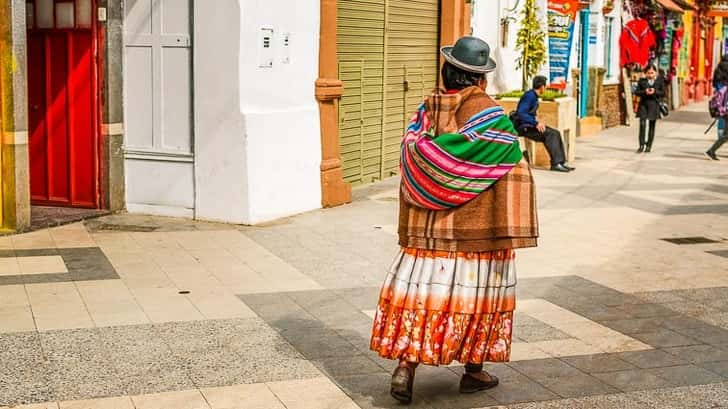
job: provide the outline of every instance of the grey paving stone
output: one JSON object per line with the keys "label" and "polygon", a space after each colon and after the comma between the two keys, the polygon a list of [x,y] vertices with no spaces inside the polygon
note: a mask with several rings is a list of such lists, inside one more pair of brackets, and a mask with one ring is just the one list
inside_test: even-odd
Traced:
{"label": "grey paving stone", "polygon": [[633,305],[629,305],[620,307],[617,307],[625,312],[635,318],[642,318],[665,317],[671,316],[676,314],[675,311],[658,304],[637,304]]}
{"label": "grey paving stone", "polygon": [[715,409],[728,407],[728,388],[725,383],[719,384],[702,385],[676,388],[637,392],[629,395],[651,407],[656,407],[662,409]]}
{"label": "grey paving stone", "polygon": [[130,326],[103,328],[98,330],[101,341],[104,345],[111,361],[118,372],[130,377],[156,369],[162,368],[169,369],[180,366],[168,345],[157,333],[152,325],[139,325],[137,326]]}
{"label": "grey paving stone", "polygon": [[[360,375],[336,378],[337,385],[358,405],[363,409],[378,408],[391,408],[404,407],[390,396],[390,389],[391,375],[384,373],[377,373],[373,374]],[[419,378],[417,375],[413,390],[414,396],[412,404],[406,407],[434,409],[434,406],[419,396]]]}
{"label": "grey paving stone", "polygon": [[[356,356],[339,357],[318,359],[313,361],[314,365],[332,378],[336,378],[346,376],[362,375],[374,373],[389,373],[389,370],[385,368],[376,361],[370,357],[365,355],[354,355]],[[390,361],[392,366],[396,366],[394,362]]]}
{"label": "grey paving stone", "polygon": [[463,394],[459,393],[459,386],[460,376],[444,368],[421,366],[417,370],[415,380],[415,392],[418,398],[422,399],[435,408],[449,407],[459,409],[466,409],[497,404],[497,401],[484,392],[471,394]]}
{"label": "grey paving stone", "polygon": [[287,296],[278,294],[252,294],[237,296],[259,316],[264,319],[267,323],[275,328],[283,328],[296,327],[296,328],[321,326],[322,323]]}
{"label": "grey paving stone", "polygon": [[497,387],[486,391],[487,394],[496,400],[499,404],[509,404],[525,402],[544,401],[558,399],[558,395],[526,376],[518,374],[507,378],[502,379]]}
{"label": "grey paving stone", "polygon": [[31,377],[19,378],[15,378],[9,382],[0,382],[0,405],[11,407],[19,405],[37,403],[47,402],[56,400],[56,392],[48,378],[49,374],[42,371],[36,371],[38,374]]}
{"label": "grey paving stone", "polygon": [[544,359],[522,361],[518,361],[507,364],[526,376],[539,382],[548,378],[567,377],[576,377],[587,374],[562,361],[554,358]]}
{"label": "grey paving stone", "polygon": [[0,368],[0,405],[7,405],[31,403],[48,401],[55,399],[55,391],[51,382],[51,369],[49,363],[45,361],[41,347],[39,334],[33,332],[24,332],[26,333],[0,334]]}
{"label": "grey paving stone", "polygon": [[58,252],[66,265],[69,273],[74,281],[82,281],[112,279],[118,279],[119,277],[114,268],[100,248],[95,247],[91,248],[59,248]]}
{"label": "grey paving stone", "polygon": [[519,312],[517,308],[514,314],[513,322],[515,327],[522,326],[533,326],[548,325],[541,321],[526,314]]}
{"label": "grey paving stone", "polygon": [[663,326],[669,329],[676,330],[674,331],[683,332],[680,330],[685,330],[695,328],[705,327],[708,324],[696,318],[684,316],[674,316],[672,317],[663,317],[661,320]]}
{"label": "grey paving stone", "polygon": [[648,303],[648,301],[634,295],[621,293],[611,289],[607,289],[599,294],[591,295],[591,298],[595,304],[610,307],[627,306],[631,305]]}
{"label": "grey paving stone", "polygon": [[569,339],[573,337],[553,327],[546,324],[542,324],[533,326],[520,326],[516,324],[513,330],[513,335],[526,342],[533,342],[557,340]]}
{"label": "grey paving stone", "polygon": [[630,319],[606,320],[599,323],[624,334],[630,334],[648,332],[653,332],[662,329],[662,320],[658,318],[634,318]]}
{"label": "grey paving stone", "polygon": [[636,399],[632,394],[611,394],[613,395],[594,396],[556,400],[557,401],[531,403],[521,404],[508,407],[511,409],[657,409],[661,407]]}
{"label": "grey paving stone", "polygon": [[617,357],[643,369],[665,367],[680,365],[688,362],[681,358],[660,350],[647,350],[643,351],[633,351],[614,354]]}
{"label": "grey paving stone", "polygon": [[339,335],[335,330],[325,329],[315,333],[308,331],[285,331],[281,334],[291,345],[305,357],[310,360],[335,357],[344,357],[357,355],[361,352],[355,346]]}
{"label": "grey paving stone", "polygon": [[707,370],[694,365],[682,365],[678,366],[668,367],[648,369],[648,372],[669,382],[674,386],[698,385],[712,383],[722,382],[723,378],[716,374]]}
{"label": "grey paving stone", "polygon": [[379,297],[380,289],[379,287],[362,287],[358,288],[350,288],[334,290],[337,295],[344,300],[360,310],[371,310],[376,308],[377,301]]}
{"label": "grey paving stone", "polygon": [[598,354],[594,355],[588,355],[568,357],[560,358],[570,365],[588,373],[623,371],[637,368],[635,366],[623,360],[612,354]]}
{"label": "grey paving stone", "polygon": [[137,368],[131,373],[120,372],[119,376],[125,390],[125,395],[132,395],[151,394],[169,391],[173,391],[194,389],[195,385],[189,375],[187,370],[179,366],[157,365]]}
{"label": "grey paving stone", "polygon": [[20,257],[43,256],[61,256],[68,272],[64,273],[22,275],[0,276],[0,285],[10,285],[67,282],[115,279],[119,279],[118,274],[102,251],[95,247],[85,248],[36,249],[18,250],[4,253],[6,257],[16,256]]}
{"label": "grey paving stone", "polygon": [[611,386],[625,392],[662,388],[672,386],[670,382],[648,372],[650,370],[644,369],[635,369],[615,372],[603,373],[594,373],[593,375]]}
{"label": "grey paving stone", "polygon": [[635,296],[641,298],[650,303],[661,304],[667,303],[682,302],[685,300],[673,291],[654,291],[652,292],[643,292],[632,294]]}
{"label": "grey paving stone", "polygon": [[590,375],[584,374],[583,375],[563,377],[546,378],[538,381],[544,386],[564,398],[576,397],[600,395],[619,392],[615,388]]}
{"label": "grey paving stone", "polygon": [[728,351],[723,350],[711,345],[694,345],[692,346],[688,346],[668,348],[664,349],[668,353],[678,356],[692,363],[699,363],[721,361],[728,361]]}
{"label": "grey paving stone", "polygon": [[697,364],[699,366],[708,370],[727,379],[728,379],[728,361],[721,361],[717,362],[708,362]]}
{"label": "grey paving stone", "polygon": [[651,332],[635,333],[631,334],[632,337],[652,346],[656,348],[660,348],[692,345],[701,344],[701,342],[693,338],[682,335],[674,331],[666,329],[661,329],[656,331]]}
{"label": "grey paving stone", "polygon": [[585,305],[583,306],[574,306],[570,308],[572,312],[576,313],[590,320],[600,322],[614,320],[625,320],[633,318],[630,314],[621,309],[614,307],[606,307],[594,305]]}
{"label": "grey paving stone", "polygon": [[722,328],[709,325],[703,323],[700,321],[696,320],[699,324],[689,328],[677,328],[675,331],[687,336],[697,339],[707,344],[716,345],[728,344],[728,330]]}

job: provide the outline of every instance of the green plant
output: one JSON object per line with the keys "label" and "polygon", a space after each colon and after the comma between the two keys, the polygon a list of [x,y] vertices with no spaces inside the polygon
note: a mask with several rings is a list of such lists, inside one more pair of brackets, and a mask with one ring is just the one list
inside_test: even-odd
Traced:
{"label": "green plant", "polygon": [[[544,101],[553,101],[559,98],[568,96],[562,92],[558,90],[550,89],[546,89],[542,95],[539,98]],[[525,92],[521,90],[515,90],[496,95],[496,99],[509,98],[520,98]]]}
{"label": "green plant", "polygon": [[541,23],[538,18],[539,9],[535,0],[526,0],[521,13],[522,18],[520,22],[520,27],[517,33],[516,48],[521,54],[516,61],[516,65],[517,69],[522,69],[522,87],[525,91],[529,85],[529,80],[538,73],[539,69],[543,66],[546,61],[546,51],[545,35]]}

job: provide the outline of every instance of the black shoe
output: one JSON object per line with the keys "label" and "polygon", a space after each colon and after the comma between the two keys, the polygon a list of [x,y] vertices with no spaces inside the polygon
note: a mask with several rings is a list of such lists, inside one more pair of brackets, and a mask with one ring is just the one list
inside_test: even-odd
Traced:
{"label": "black shoe", "polygon": [[719,159],[715,153],[715,152],[708,150],[710,151],[706,151],[705,154],[707,156],[711,159],[715,161],[718,161]]}
{"label": "black shoe", "polygon": [[499,384],[499,380],[496,376],[488,374],[491,380],[485,381],[481,380],[466,373],[462,377],[460,383],[459,389],[460,393],[473,393],[493,388]]}
{"label": "black shoe", "polygon": [[566,167],[562,164],[558,164],[556,165],[552,165],[551,167],[551,171],[564,172],[570,172],[570,169]]}
{"label": "black shoe", "polygon": [[640,145],[640,146],[636,152],[636,153],[640,154],[638,153],[643,153],[645,151],[645,147],[644,145]]}
{"label": "black shoe", "polygon": [[647,145],[645,149],[645,153],[650,153],[651,151],[651,146],[649,145]]}
{"label": "black shoe", "polygon": [[577,168],[573,167],[572,167],[566,164],[567,163],[562,163],[562,166],[566,168],[570,171],[573,171]]}
{"label": "black shoe", "polygon": [[392,397],[401,402],[407,404],[412,402],[414,374],[415,376],[415,369],[409,366],[405,367],[399,366],[395,370],[392,376],[390,393]]}

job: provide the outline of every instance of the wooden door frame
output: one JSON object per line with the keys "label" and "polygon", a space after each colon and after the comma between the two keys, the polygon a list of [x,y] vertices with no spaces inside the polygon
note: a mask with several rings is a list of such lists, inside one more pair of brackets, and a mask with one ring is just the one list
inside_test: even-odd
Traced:
{"label": "wooden door frame", "polygon": [[[92,99],[90,116],[92,123],[91,129],[92,134],[93,186],[93,201],[91,207],[83,206],[74,206],[72,194],[74,190],[74,180],[72,176],[73,159],[69,157],[70,166],[69,173],[69,180],[70,204],[51,200],[43,201],[40,205],[64,207],[68,206],[76,208],[87,208],[98,209],[102,208],[102,198],[104,194],[104,187],[101,182],[103,169],[101,164],[102,150],[100,141],[101,129],[101,83],[102,77],[101,64],[102,54],[98,48],[102,41],[102,36],[98,19],[98,8],[99,0],[91,0],[91,24],[90,28],[91,50],[91,95]],[[59,29],[53,28],[54,32],[61,31],[71,31],[75,29]],[[54,8],[54,25],[55,23],[55,2],[53,2]],[[71,105],[68,112],[76,109]],[[31,165],[29,157],[28,165],[30,170]],[[26,45],[28,29],[26,26]],[[33,202],[31,193],[30,201],[32,206]],[[38,30],[35,26],[32,30]],[[71,152],[69,147],[69,156]]]}

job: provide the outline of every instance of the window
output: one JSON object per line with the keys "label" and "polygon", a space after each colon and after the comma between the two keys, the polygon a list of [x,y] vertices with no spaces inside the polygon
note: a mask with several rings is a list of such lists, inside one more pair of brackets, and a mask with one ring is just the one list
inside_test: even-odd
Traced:
{"label": "window", "polygon": [[605,17],[605,28],[606,50],[606,59],[605,57],[606,65],[606,77],[610,79],[614,75],[612,62],[613,46],[614,17]]}

